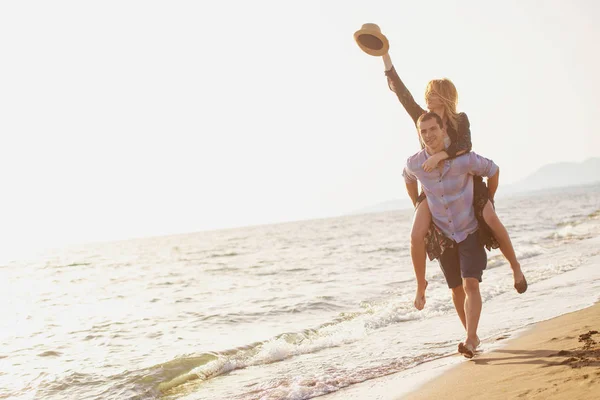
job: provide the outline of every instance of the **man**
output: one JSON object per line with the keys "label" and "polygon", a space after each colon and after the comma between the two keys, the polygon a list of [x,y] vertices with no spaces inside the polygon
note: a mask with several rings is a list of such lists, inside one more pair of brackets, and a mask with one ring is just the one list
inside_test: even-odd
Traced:
{"label": "man", "polygon": [[[498,186],[499,167],[490,160],[471,152],[446,161],[430,172],[424,170],[423,165],[429,157],[445,149],[444,140],[446,135],[441,118],[432,111],[422,115],[417,122],[418,131],[425,148],[408,159],[403,173],[407,186],[416,185],[418,180],[424,190],[434,223],[445,236],[453,241],[452,247],[446,249],[440,258],[440,265],[452,294],[454,305],[460,319],[467,332],[467,339],[459,344],[459,352],[471,359],[479,343],[477,332],[482,306],[482,302],[479,287],[483,272],[487,264],[487,256],[483,245],[479,242],[477,232],[478,226],[473,207],[473,175],[488,177],[488,188],[492,199]],[[417,309],[422,310],[425,304],[425,292],[427,285],[424,266],[414,265],[417,284],[417,291],[414,304]],[[417,200],[414,195],[413,203]]]}

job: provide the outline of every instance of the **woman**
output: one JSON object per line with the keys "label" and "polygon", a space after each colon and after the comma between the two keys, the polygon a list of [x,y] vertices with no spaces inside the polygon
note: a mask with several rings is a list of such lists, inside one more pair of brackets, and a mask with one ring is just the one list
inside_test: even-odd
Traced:
{"label": "woman", "polygon": [[[470,124],[467,115],[456,111],[458,96],[455,86],[449,79],[431,80],[427,86],[425,96],[427,108],[440,116],[444,122],[449,140],[445,151],[430,157],[423,166],[425,171],[432,171],[441,161],[454,158],[471,150]],[[481,177],[474,176],[474,207],[479,226],[480,238],[487,249],[499,248],[509,263],[513,272],[514,286],[518,293],[524,293],[527,288],[527,283],[522,271],[507,231],[495,212],[493,201],[489,196],[487,188]],[[411,255],[414,265],[425,266],[427,253],[432,260],[439,257],[446,247],[451,245],[452,241],[444,236],[432,222],[431,214],[423,192],[419,196],[416,185],[407,189],[416,209],[411,234]],[[417,104],[408,90],[399,77],[388,54],[384,54],[383,59],[389,87],[397,96],[403,106],[416,124],[418,118],[426,111]]]}

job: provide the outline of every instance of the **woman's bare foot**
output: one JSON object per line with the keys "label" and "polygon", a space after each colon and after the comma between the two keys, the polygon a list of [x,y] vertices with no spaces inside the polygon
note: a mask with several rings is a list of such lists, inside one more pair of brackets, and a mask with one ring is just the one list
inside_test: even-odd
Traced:
{"label": "woman's bare foot", "polygon": [[424,307],[426,303],[425,295],[425,291],[428,285],[428,281],[425,281],[425,284],[423,288],[418,287],[417,290],[414,302],[414,305],[417,310],[422,310]]}
{"label": "woman's bare foot", "polygon": [[519,264],[515,266],[511,266],[512,270],[513,268],[514,287],[520,295],[521,294],[523,293],[527,290],[528,286],[527,282]]}

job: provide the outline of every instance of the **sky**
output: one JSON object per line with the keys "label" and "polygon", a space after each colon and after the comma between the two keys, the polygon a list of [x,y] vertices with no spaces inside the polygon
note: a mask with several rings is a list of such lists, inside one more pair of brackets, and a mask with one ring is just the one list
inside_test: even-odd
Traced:
{"label": "sky", "polygon": [[508,0],[500,2],[469,0],[447,2],[322,0],[151,1],[4,1],[0,3],[0,114],[2,193],[0,204],[0,252],[89,241],[132,238],[343,215],[387,200],[407,198],[401,174],[405,159],[420,149],[413,123],[386,84],[381,59],[361,52],[352,37],[364,22],[378,23],[390,42],[390,54],[397,71],[421,105],[427,80],[448,76],[459,90],[459,110],[469,114],[474,151],[494,160],[501,168],[500,186],[521,180],[544,164],[561,161],[579,162],[600,155],[600,133],[591,119],[600,112],[600,57],[598,53],[600,5],[595,0],[556,1]]}

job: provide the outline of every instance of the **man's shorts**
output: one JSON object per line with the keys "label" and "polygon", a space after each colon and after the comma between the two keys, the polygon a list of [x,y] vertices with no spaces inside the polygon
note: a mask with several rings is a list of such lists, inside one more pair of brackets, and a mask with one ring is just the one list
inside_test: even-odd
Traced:
{"label": "man's shorts", "polygon": [[474,278],[481,282],[483,271],[487,265],[487,256],[484,246],[480,243],[477,231],[468,236],[464,241],[456,244],[451,248],[447,248],[440,257],[440,265],[450,289],[452,289],[462,285],[462,278]]}

